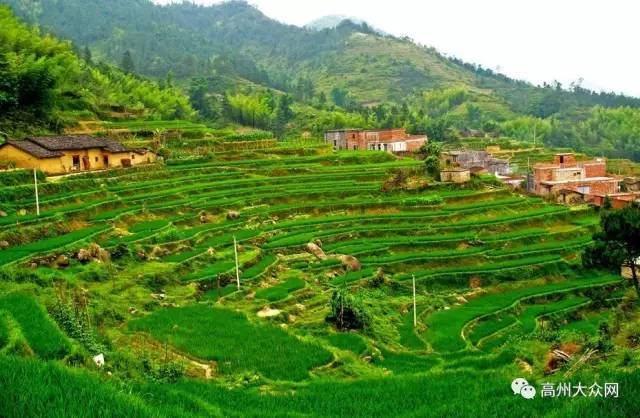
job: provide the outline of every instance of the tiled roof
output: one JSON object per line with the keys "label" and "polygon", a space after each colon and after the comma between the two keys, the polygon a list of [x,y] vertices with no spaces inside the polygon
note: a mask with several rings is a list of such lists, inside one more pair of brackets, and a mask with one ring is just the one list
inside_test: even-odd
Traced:
{"label": "tiled roof", "polygon": [[51,158],[58,157],[64,155],[62,152],[56,151],[52,151],[42,147],[37,144],[27,140],[19,140],[17,141],[11,140],[5,142],[6,145],[11,145],[25,152],[38,158]]}
{"label": "tiled roof", "polygon": [[52,151],[58,151],[84,149],[97,148],[101,148],[111,152],[126,152],[129,150],[118,142],[105,138],[101,138],[89,136],[59,136],[55,137],[34,137],[26,138],[26,140],[34,143],[45,149]]}
{"label": "tiled roof", "polygon": [[130,152],[130,150],[121,144],[113,140],[106,138],[100,138],[88,136],[59,136],[55,137],[30,137],[23,140],[9,140],[4,143],[9,144],[25,152],[38,158],[53,158],[65,155],[62,151],[80,150],[96,148],[111,152]]}

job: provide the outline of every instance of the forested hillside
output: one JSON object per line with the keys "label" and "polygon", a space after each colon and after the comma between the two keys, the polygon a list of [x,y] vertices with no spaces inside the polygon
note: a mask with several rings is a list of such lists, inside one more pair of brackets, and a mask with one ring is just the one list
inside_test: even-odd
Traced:
{"label": "forested hillside", "polygon": [[[135,68],[140,73],[161,78],[171,71],[176,78],[191,77],[210,73],[233,71],[249,80],[284,90],[295,89],[305,77],[311,78],[316,89],[327,94],[334,87],[346,88],[361,102],[397,101],[409,93],[426,89],[462,86],[479,91],[495,90],[518,111],[529,111],[542,117],[555,112],[559,104],[592,105],[625,105],[640,106],[640,100],[611,95],[596,95],[579,88],[572,94],[555,88],[539,89],[463,62],[446,58],[433,49],[416,45],[408,39],[382,36],[367,26],[345,21],[335,28],[318,31],[285,25],[267,17],[258,10],[244,2],[233,1],[210,7],[198,6],[187,2],[160,7],[147,0],[113,0],[106,3],[98,0],[3,0],[14,8],[19,15],[83,46],[88,45],[97,57],[120,63],[125,51],[131,51]],[[530,102],[523,96],[536,93]]]}
{"label": "forested hillside", "polygon": [[176,89],[162,89],[154,82],[126,73],[115,67],[106,64],[94,65],[88,53],[82,60],[74,53],[70,44],[49,36],[41,36],[38,31],[27,27],[14,16],[8,8],[0,5],[0,130],[9,136],[38,131],[58,131],[65,125],[72,124],[77,117],[87,117],[122,108],[150,117],[169,118],[190,117],[194,114],[188,98]]}
{"label": "forested hillside", "polygon": [[[318,136],[323,130],[348,126],[365,127],[403,126],[413,133],[426,133],[435,139],[446,140],[472,130],[494,136],[507,136],[609,156],[639,158],[640,138],[637,133],[640,99],[584,89],[577,83],[567,87],[556,83],[535,86],[442,54],[434,49],[416,44],[409,39],[382,35],[366,25],[345,21],[333,28],[317,30],[286,25],[269,18],[245,2],[232,1],[208,7],[187,3],[159,6],[147,0],[0,0],[10,5],[21,17],[56,35],[73,41],[77,48],[93,56],[93,60],[119,66],[129,73],[138,73],[155,79],[163,85],[178,85],[189,95],[193,106],[204,120],[226,123],[232,122],[294,135],[307,130]],[[294,113],[285,118],[277,109],[276,99],[285,94],[292,96],[284,101],[293,106]]]}

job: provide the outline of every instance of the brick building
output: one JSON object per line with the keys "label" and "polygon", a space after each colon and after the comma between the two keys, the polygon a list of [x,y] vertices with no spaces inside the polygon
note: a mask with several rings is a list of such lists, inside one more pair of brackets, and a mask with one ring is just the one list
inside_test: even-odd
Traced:
{"label": "brick building", "polygon": [[333,146],[337,150],[380,150],[390,152],[411,152],[416,151],[429,140],[426,135],[408,135],[403,127],[398,129],[374,130],[346,129],[338,130],[333,130],[325,132],[325,141]]}
{"label": "brick building", "polygon": [[577,162],[574,153],[555,154],[553,163],[536,164],[533,168],[533,172],[529,179],[528,190],[540,196],[556,196],[562,191],[573,190],[584,195],[601,194],[613,194],[619,192],[619,179],[606,175],[606,162],[603,158],[590,161]]}
{"label": "brick building", "polygon": [[640,203],[640,192],[626,192],[622,193],[607,194],[599,193],[595,193],[589,196],[589,202],[597,206],[603,206],[606,198],[608,197],[611,203],[611,206],[615,209],[621,209],[629,205],[634,202]]}

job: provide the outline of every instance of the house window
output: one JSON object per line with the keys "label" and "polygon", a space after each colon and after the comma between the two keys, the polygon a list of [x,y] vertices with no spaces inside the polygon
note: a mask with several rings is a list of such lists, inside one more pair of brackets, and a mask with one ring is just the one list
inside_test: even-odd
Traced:
{"label": "house window", "polygon": [[96,164],[99,160],[99,159],[96,155],[95,160]]}
{"label": "house window", "polygon": [[337,140],[334,140],[333,143],[334,143],[334,147],[338,146],[337,145]]}
{"label": "house window", "polygon": [[132,161],[133,160],[135,159],[135,155],[132,154],[131,157]]}

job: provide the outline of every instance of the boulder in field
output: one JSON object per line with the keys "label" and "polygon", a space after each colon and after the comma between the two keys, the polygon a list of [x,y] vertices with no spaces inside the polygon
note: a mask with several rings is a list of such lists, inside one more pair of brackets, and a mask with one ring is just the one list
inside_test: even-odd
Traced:
{"label": "boulder in field", "polygon": [[149,256],[153,258],[160,258],[165,256],[170,253],[169,252],[169,251],[159,246],[155,246],[152,250]]}
{"label": "boulder in field", "polygon": [[357,258],[353,256],[349,255],[341,255],[339,258],[342,264],[347,270],[352,271],[360,271],[361,269],[361,264]]}
{"label": "boulder in field", "polygon": [[77,255],[77,259],[82,262],[87,262],[91,260],[92,259],[91,254],[87,249],[85,249],[83,248],[79,250]]}
{"label": "boulder in field", "polygon": [[0,210],[0,217],[6,217],[8,216],[7,212]]}
{"label": "boulder in field", "polygon": [[9,248],[10,245],[8,241],[4,240],[2,241],[0,241],[0,249],[4,250],[5,249]]}
{"label": "boulder in field", "polygon": [[100,249],[97,259],[99,261],[105,263],[109,262],[111,258],[111,255],[109,251],[105,249]]}
{"label": "boulder in field", "polygon": [[261,318],[269,318],[277,316],[281,313],[281,310],[276,309],[272,309],[268,306],[265,306],[264,308],[257,313],[257,316]]}
{"label": "boulder in field", "polygon": [[102,354],[100,354],[93,357],[93,360],[97,367],[100,368],[104,366],[105,362],[104,355]]}
{"label": "boulder in field", "polygon": [[316,244],[311,242],[307,244],[307,250],[317,258],[320,260],[325,260],[328,258],[327,257],[323,250]]}
{"label": "boulder in field", "polygon": [[236,220],[240,218],[240,212],[236,211],[229,211],[226,216],[228,220]]}
{"label": "boulder in field", "polygon": [[67,267],[70,265],[70,261],[68,257],[65,255],[61,255],[59,256],[58,256],[55,262],[58,267]]}

